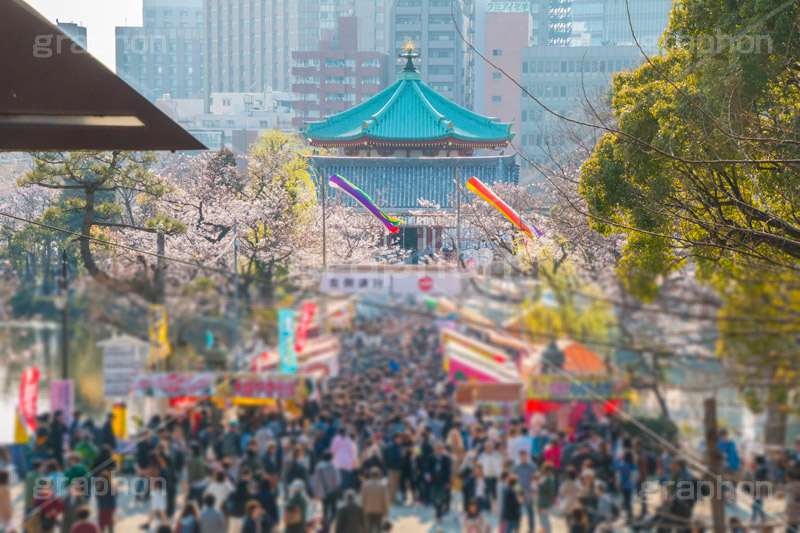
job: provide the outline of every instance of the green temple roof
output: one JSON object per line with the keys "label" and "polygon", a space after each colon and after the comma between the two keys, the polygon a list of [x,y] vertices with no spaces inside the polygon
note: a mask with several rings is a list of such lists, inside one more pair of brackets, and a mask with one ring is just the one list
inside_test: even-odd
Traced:
{"label": "green temple roof", "polygon": [[413,58],[419,55],[409,50],[400,55],[409,61],[396,82],[368,100],[350,109],[319,122],[309,122],[305,135],[313,145],[330,145],[334,143],[370,139],[399,142],[416,142],[454,140],[477,144],[506,145],[514,135],[510,130],[511,125],[470,111],[448,100],[423,83],[413,63]]}

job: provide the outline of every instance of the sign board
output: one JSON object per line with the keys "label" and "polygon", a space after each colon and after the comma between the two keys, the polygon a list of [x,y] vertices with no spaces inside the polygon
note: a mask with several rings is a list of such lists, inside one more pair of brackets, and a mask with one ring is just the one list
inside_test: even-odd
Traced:
{"label": "sign board", "polygon": [[150,347],[150,360],[151,364],[166,358],[170,355],[171,351],[168,341],[168,334],[167,315],[166,308],[162,305],[150,305],[149,311],[150,325],[149,329]]}
{"label": "sign board", "polygon": [[50,410],[53,412],[60,410],[63,416],[64,422],[69,425],[73,411],[74,401],[74,389],[72,380],[50,380]]}
{"label": "sign board", "polygon": [[296,397],[297,387],[297,381],[295,377],[277,376],[238,376],[232,380],[232,393],[235,398],[256,399],[289,399]]}
{"label": "sign board", "polygon": [[460,289],[460,281],[456,273],[438,272],[428,273],[420,271],[398,272],[370,272],[345,271],[341,272],[329,272],[322,274],[321,291],[327,294],[368,294],[372,293],[391,294],[399,296],[416,295],[414,296],[457,295]]}
{"label": "sign board", "polygon": [[527,13],[531,12],[531,2],[488,2],[486,9],[486,13],[503,13],[520,12]]}
{"label": "sign board", "polygon": [[196,397],[200,396],[213,395],[216,389],[216,377],[214,373],[196,373],[192,374],[172,373],[157,373],[136,376],[133,380],[133,392],[135,396],[166,398],[184,396]]}
{"label": "sign board", "polygon": [[571,379],[567,376],[555,375],[532,375],[528,384],[528,399],[539,400],[555,400],[568,401],[572,400],[587,401],[604,401],[612,398],[625,397],[629,391],[627,385],[623,380],[610,376],[586,377],[576,377]]}
{"label": "sign board", "polygon": [[377,292],[386,293],[390,290],[391,282],[391,278],[389,273],[376,272],[327,272],[322,275],[321,282],[321,289],[323,293],[330,294],[348,294]]}
{"label": "sign board", "polygon": [[141,351],[136,345],[123,342],[116,343],[112,340],[103,347],[103,392],[104,398],[111,399],[126,397],[130,392],[133,379],[142,369]]}
{"label": "sign board", "polygon": [[289,309],[278,310],[278,347],[281,373],[286,374],[294,374],[297,370],[297,356],[294,339],[295,333],[295,314],[293,310]]}

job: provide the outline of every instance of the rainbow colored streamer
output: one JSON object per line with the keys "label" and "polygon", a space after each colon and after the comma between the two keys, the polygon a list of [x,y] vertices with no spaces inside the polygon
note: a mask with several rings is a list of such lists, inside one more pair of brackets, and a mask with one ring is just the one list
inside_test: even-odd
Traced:
{"label": "rainbow colored streamer", "polygon": [[544,235],[539,229],[523,220],[519,214],[504,202],[487,186],[475,177],[472,177],[467,181],[466,188],[475,193],[505,216],[509,221],[532,238],[539,238]]}
{"label": "rainbow colored streamer", "polygon": [[357,187],[337,174],[330,176],[329,185],[344,192],[358,202],[380,221],[384,224],[385,228],[391,233],[396,233],[399,229],[396,224],[403,224],[404,222],[388,215],[379,208],[371,198]]}

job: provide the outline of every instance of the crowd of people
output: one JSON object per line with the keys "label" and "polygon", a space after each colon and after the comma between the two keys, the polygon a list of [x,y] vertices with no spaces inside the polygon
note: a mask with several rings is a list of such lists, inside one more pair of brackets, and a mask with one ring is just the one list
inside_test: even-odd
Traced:
{"label": "crowd of people", "polygon": [[[442,367],[438,330],[430,322],[386,316],[355,321],[350,330],[343,332],[339,374],[318,384],[293,415],[282,409],[252,408],[224,411],[207,402],[172,417],[153,417],[131,447],[135,472],[128,490],[148,514],[140,529],[166,533],[304,533],[308,532],[375,533],[392,530],[391,509],[431,507],[438,525],[471,533],[552,532],[555,516],[571,533],[608,532],[623,523],[635,528],[692,531],[691,518],[695,499],[678,497],[675,487],[696,481],[680,456],[648,450],[642,440],[628,436],[613,418],[592,416],[590,409],[576,429],[568,433],[530,426],[524,418],[492,416],[481,408],[467,415],[454,404],[454,389]],[[41,420],[24,475],[25,516],[20,528],[15,526],[8,491],[11,473],[0,468],[0,531],[83,533],[113,532],[122,476],[113,457],[117,446],[109,418],[99,428],[76,412],[68,425],[60,412]],[[655,510],[640,496],[649,479],[663,483]],[[731,462],[735,446],[723,434],[719,448]]]}

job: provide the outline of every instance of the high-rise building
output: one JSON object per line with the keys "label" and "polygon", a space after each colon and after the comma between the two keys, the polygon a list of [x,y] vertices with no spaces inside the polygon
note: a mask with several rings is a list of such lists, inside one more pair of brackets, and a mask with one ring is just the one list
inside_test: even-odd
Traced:
{"label": "high-rise building", "polygon": [[[391,53],[396,55],[402,51],[408,41],[418,44],[420,48],[426,51],[426,60],[421,66],[421,76],[423,81],[439,94],[464,107],[472,109],[474,105],[474,93],[475,65],[472,51],[464,40],[474,41],[474,20],[475,0],[395,0],[391,10],[390,33]],[[402,70],[403,65],[399,62],[395,68],[398,73]],[[453,20],[453,11],[457,27]]]}
{"label": "high-rise building", "polygon": [[[528,47],[522,51],[522,84],[541,104],[563,116],[585,118],[587,98],[594,106],[608,88],[615,72],[636,67],[642,60],[639,50],[632,46],[594,46],[584,47],[570,46],[566,47]],[[562,130],[563,122],[546,111],[530,97],[523,95],[521,106],[520,145],[528,157],[542,162],[563,150],[568,150],[571,142]]]}
{"label": "high-rise building", "polygon": [[207,75],[206,81],[207,93],[265,91],[269,88],[276,90],[289,90],[291,83],[291,50],[298,49],[300,5],[307,6],[309,0],[205,0],[204,5],[206,25]]}
{"label": "high-rise building", "polygon": [[63,22],[57,21],[57,27],[61,30],[85,50],[88,50],[88,45],[87,28],[77,23],[71,22]]}
{"label": "high-rise building", "polygon": [[483,64],[483,76],[484,84],[482,112],[491,117],[502,117],[513,122],[512,132],[519,134],[519,117],[521,106],[521,90],[511,80],[520,80],[522,73],[522,51],[531,44],[534,22],[531,13],[530,3],[520,2],[513,3],[509,2],[501,7],[494,7],[501,3],[494,2],[487,5],[488,12],[485,14],[486,26],[493,29],[485,34],[485,55],[500,69],[496,69],[487,63]]}
{"label": "high-rise building", "polygon": [[317,52],[321,40],[334,39],[339,17],[359,15],[359,37],[364,49],[385,52],[387,48],[388,7],[392,0],[205,0],[207,61],[207,92],[237,92],[273,90],[290,91],[292,83],[292,52]]}
{"label": "high-rise building", "polygon": [[116,27],[116,73],[152,102],[166,94],[174,98],[202,98],[204,94],[204,25],[202,0],[143,0],[143,27]]}
{"label": "high-rise building", "polygon": [[640,45],[649,53],[658,49],[658,41],[668,22],[669,14],[673,0],[639,0],[635,1],[615,0],[572,0],[572,46],[634,45],[632,28]]}
{"label": "high-rise building", "polygon": [[373,97],[387,85],[389,65],[387,54],[375,51],[361,51],[359,45],[359,20],[355,17],[339,17],[337,38],[320,41],[318,51],[296,51],[292,53],[293,63],[292,71],[294,80],[292,90],[297,96],[294,106],[293,125],[298,129],[304,129],[305,122],[314,122],[333,114],[344,111]]}

